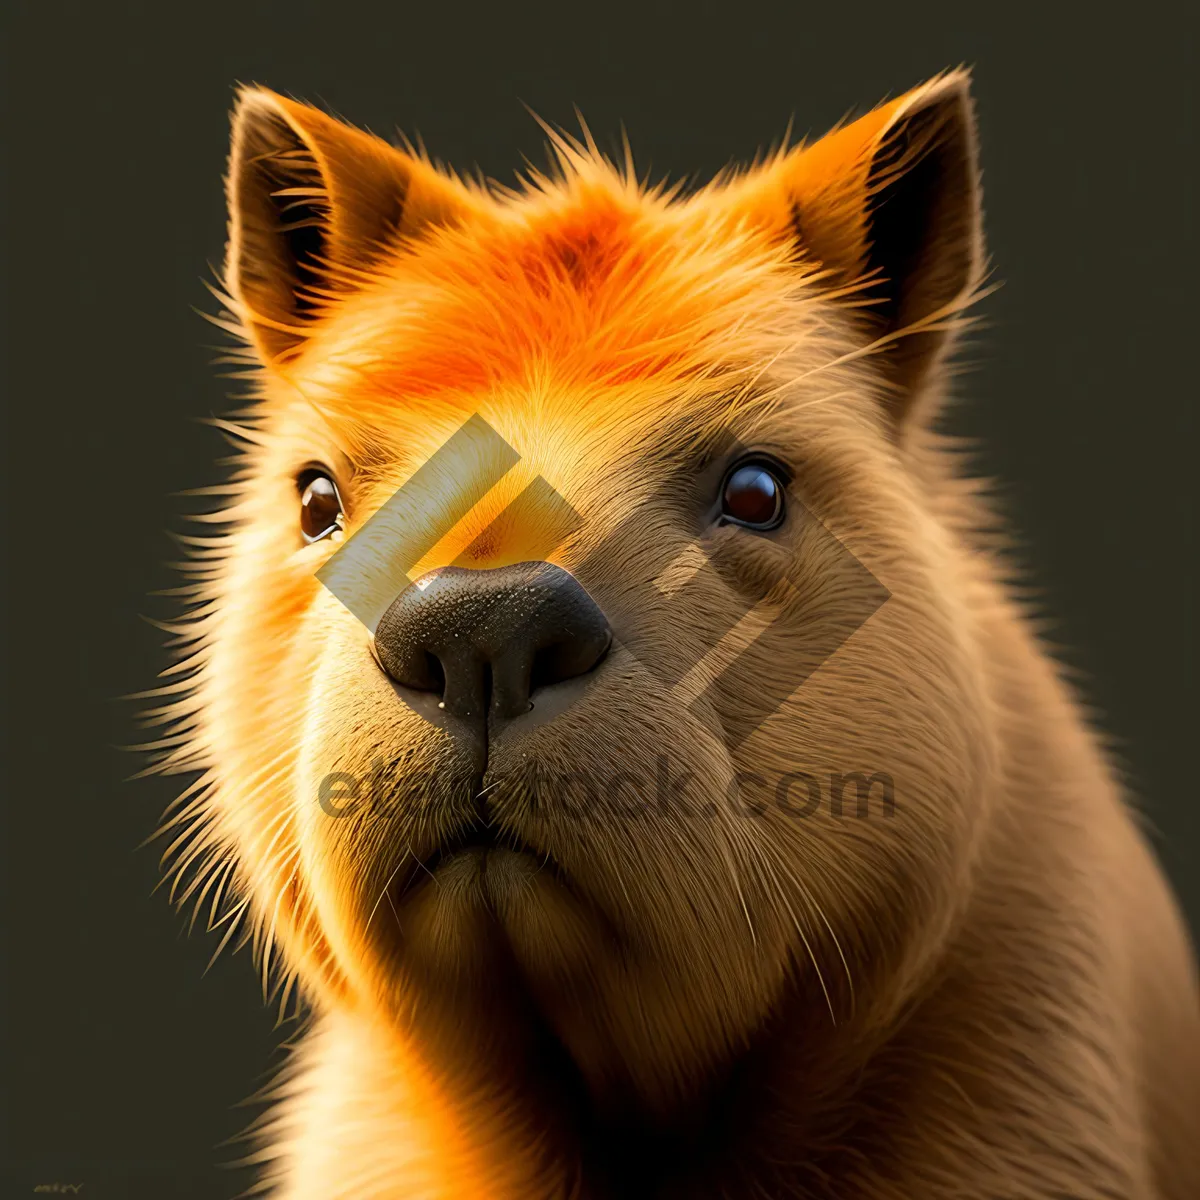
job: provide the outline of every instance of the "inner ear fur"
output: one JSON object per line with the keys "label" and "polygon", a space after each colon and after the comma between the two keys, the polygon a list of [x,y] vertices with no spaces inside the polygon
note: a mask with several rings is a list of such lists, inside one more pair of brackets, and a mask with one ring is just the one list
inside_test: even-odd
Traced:
{"label": "inner ear fur", "polygon": [[765,222],[795,241],[802,255],[828,272],[828,284],[855,306],[886,384],[887,403],[897,425],[904,421],[933,368],[944,358],[957,325],[955,318],[978,291],[984,268],[975,125],[967,71],[953,71],[917,88],[807,146],[801,146],[743,183],[734,202],[740,214]]}
{"label": "inner ear fur", "polygon": [[239,307],[243,323],[266,361],[292,357],[303,345],[321,306],[356,287],[384,255],[431,224],[455,224],[474,204],[468,189],[438,173],[431,165],[311,107],[258,87],[241,90],[235,107],[227,189],[229,227],[224,285]]}

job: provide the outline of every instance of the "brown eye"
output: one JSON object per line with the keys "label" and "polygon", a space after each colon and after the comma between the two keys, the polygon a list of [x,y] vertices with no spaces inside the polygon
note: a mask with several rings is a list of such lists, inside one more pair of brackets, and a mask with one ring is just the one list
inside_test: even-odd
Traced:
{"label": "brown eye", "polygon": [[336,486],[328,475],[316,473],[310,474],[302,492],[300,521],[302,534],[307,542],[311,543],[321,540],[337,529],[341,527],[342,505]]}
{"label": "brown eye", "polygon": [[722,514],[728,521],[751,528],[763,530],[776,528],[782,522],[784,514],[784,487],[770,465],[762,462],[752,462],[736,466],[726,478],[722,496]]}

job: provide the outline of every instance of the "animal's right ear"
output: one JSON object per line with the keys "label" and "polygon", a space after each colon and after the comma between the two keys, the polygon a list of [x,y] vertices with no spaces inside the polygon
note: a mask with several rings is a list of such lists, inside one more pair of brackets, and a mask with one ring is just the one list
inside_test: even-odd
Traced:
{"label": "animal's right ear", "polygon": [[961,69],[941,75],[814,142],[793,150],[736,182],[724,200],[735,220],[750,220],[800,251],[813,266],[826,271],[833,287],[849,289],[864,340],[886,386],[885,406],[893,432],[899,435],[908,423],[928,417],[924,386],[950,349],[962,324],[960,315],[977,295],[984,271],[979,173],[969,74]]}
{"label": "animal's right ear", "polygon": [[235,108],[227,186],[229,230],[224,283],[245,329],[267,363],[290,358],[302,348],[321,310],[365,281],[381,259],[431,224],[454,224],[479,201],[464,186],[438,173],[431,165],[311,107],[259,88],[242,89]]}

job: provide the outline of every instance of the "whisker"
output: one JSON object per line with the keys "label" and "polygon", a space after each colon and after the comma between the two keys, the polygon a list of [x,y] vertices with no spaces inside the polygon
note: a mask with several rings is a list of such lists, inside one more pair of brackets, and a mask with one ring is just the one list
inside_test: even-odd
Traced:
{"label": "whisker", "polygon": [[[406,846],[405,850],[395,868],[390,875],[373,907],[366,926],[368,930],[382,900],[388,893],[390,886],[409,855],[412,851],[410,846]],[[389,896],[389,905],[392,902]]]}

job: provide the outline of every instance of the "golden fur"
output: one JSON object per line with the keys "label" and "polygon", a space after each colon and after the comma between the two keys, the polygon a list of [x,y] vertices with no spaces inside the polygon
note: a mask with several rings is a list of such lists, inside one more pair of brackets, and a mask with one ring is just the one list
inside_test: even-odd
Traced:
{"label": "golden fur", "polygon": [[[973,122],[965,74],[946,74],[810,145],[782,150],[693,194],[646,187],[585,144],[554,134],[558,171],[511,191],[466,181],[305,106],[256,88],[242,91],[234,118],[226,304],[255,384],[219,534],[197,543],[197,603],[168,692],[163,770],[200,773],[167,824],[179,890],[227,932],[254,938],[266,982],[303,997],[312,1017],[258,1130],[264,1182],[283,1200],[489,1197],[1171,1198],[1200,1196],[1200,1026],[1195,969],[1181,919],[1091,732],[1004,580],[985,507],[934,426],[955,341],[984,278]],[[557,862],[559,874],[496,850],[485,881],[450,865],[396,908],[389,884],[409,854],[418,861],[470,817],[479,787],[441,732],[400,703],[369,653],[370,633],[315,577],[339,542],[300,539],[296,474],[315,461],[337,476],[352,534],[474,412],[484,416],[522,460],[412,573],[414,578],[471,547],[480,568],[544,557],[537,522],[491,522],[534,476],[543,475],[583,516],[583,528],[549,558],[570,570],[635,512],[636,532],[588,586],[605,612],[695,537],[657,484],[689,462],[703,480],[706,447],[723,428],[786,462],[806,506],[887,588],[891,598],[745,743],[731,746],[724,726],[753,701],[753,682],[709,688],[698,706],[644,667],[717,639],[729,600],[632,612],[618,636],[637,651],[606,660],[583,699],[488,760],[488,819]],[[787,678],[812,623],[839,606],[828,549],[808,523],[791,521],[770,538],[706,528],[748,581],[789,569],[800,584],[771,610],[791,651],[754,663],[759,679]],[[651,807],[636,819],[566,805],[526,769],[651,778],[664,753],[691,774],[705,813]],[[886,772],[895,782],[895,813],[849,820],[822,809],[798,821],[753,788],[803,770]],[[416,796],[331,819],[316,801],[329,771],[369,777],[386,791],[420,779]]]}

